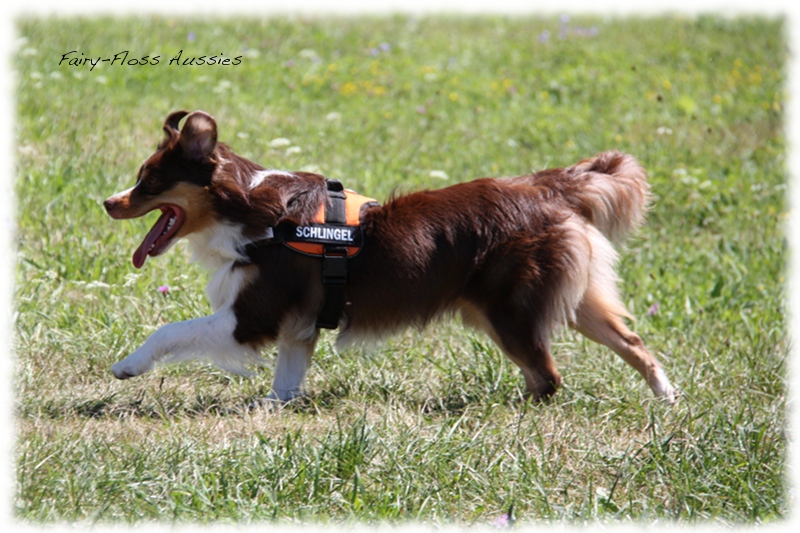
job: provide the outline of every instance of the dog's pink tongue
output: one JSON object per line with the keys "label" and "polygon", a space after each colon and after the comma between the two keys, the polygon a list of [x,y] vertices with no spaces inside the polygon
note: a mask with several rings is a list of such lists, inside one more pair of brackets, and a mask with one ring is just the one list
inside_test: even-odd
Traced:
{"label": "dog's pink tongue", "polygon": [[165,210],[148,233],[141,244],[136,250],[133,255],[132,261],[134,266],[138,269],[142,267],[148,255],[152,245],[156,242],[164,230],[168,222],[171,215],[171,210]]}

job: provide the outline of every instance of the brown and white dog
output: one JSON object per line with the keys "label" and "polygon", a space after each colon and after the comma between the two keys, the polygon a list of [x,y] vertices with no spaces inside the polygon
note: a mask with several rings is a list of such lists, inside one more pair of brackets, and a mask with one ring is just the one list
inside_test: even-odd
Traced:
{"label": "brown and white dog", "polygon": [[[642,375],[657,397],[673,403],[676,394],[661,366],[622,318],[630,316],[618,297],[614,244],[642,222],[649,189],[644,170],[632,156],[608,151],[564,169],[553,169],[518,177],[478,180],[437,190],[400,195],[363,211],[361,222],[364,244],[362,251],[347,261],[346,305],[338,327],[341,346],[363,338],[376,338],[410,325],[423,326],[440,315],[460,311],[464,322],[486,332],[523,372],[527,394],[536,399],[552,396],[562,381],[550,354],[549,335],[564,322],[590,339],[610,347]],[[116,378],[125,379],[150,371],[156,362],[206,358],[234,373],[260,361],[260,349],[277,342],[278,353],[270,400],[287,401],[302,394],[302,385],[320,331],[314,322],[324,300],[320,261],[281,245],[260,247],[254,257],[242,252],[245,246],[284,224],[310,224],[327,197],[324,177],[311,173],[269,170],[235,154],[217,139],[216,121],[204,111],[171,113],[164,125],[165,139],[141,167],[135,186],[108,198],[103,205],[114,219],[138,218],[158,208],[162,214],[133,255],[133,264],[139,269],[148,256],[159,256],[184,236],[192,246],[195,258],[215,272],[207,289],[214,314],[161,327],[137,350],[111,368]]]}

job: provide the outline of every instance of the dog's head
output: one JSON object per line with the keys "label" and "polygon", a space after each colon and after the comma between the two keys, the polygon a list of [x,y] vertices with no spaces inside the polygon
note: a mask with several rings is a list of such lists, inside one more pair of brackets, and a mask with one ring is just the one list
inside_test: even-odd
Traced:
{"label": "dog's head", "polygon": [[[178,239],[201,229],[213,221],[211,200],[209,189],[217,164],[217,128],[214,119],[202,111],[193,112],[179,111],[168,115],[163,127],[166,136],[155,153],[146,160],[139,171],[136,183],[132,188],[113,195],[104,202],[104,207],[112,218],[119,219],[137,218],[157,209],[161,210],[161,215],[133,255],[133,265],[140,269],[148,256],[157,256],[169,249]],[[185,119],[183,127],[179,129],[180,120]]]}

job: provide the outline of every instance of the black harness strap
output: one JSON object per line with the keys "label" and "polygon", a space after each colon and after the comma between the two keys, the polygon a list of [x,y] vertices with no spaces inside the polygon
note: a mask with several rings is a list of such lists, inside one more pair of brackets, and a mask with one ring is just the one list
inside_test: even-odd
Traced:
{"label": "black harness strap", "polygon": [[[347,277],[348,246],[360,247],[363,241],[359,226],[348,226],[346,214],[346,195],[342,184],[338,180],[326,179],[328,199],[325,206],[325,224],[310,224],[300,227],[293,224],[285,224],[269,229],[268,236],[245,245],[243,252],[252,261],[256,261],[259,249],[266,246],[282,243],[287,245],[299,243],[314,243],[322,246],[322,267],[323,303],[316,321],[316,328],[337,329],[345,304],[345,293]],[[375,201],[368,201],[364,205],[379,205]],[[307,253],[300,250],[292,248],[299,253]]]}
{"label": "black harness strap", "polygon": [[[347,277],[347,249],[343,246],[335,244],[323,244],[322,271],[322,280],[324,295],[323,304],[315,323],[318,328],[337,329],[345,304],[345,293]],[[325,212],[325,224],[346,226],[345,195],[343,185],[338,180],[328,179],[326,183],[328,192],[328,202]]]}

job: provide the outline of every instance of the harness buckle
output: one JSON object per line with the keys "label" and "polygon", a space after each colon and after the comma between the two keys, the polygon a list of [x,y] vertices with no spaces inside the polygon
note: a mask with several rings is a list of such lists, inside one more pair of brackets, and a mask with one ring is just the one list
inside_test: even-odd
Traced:
{"label": "harness buckle", "polygon": [[345,285],[347,276],[347,249],[344,247],[326,247],[323,252],[322,271],[322,280],[324,285]]}

